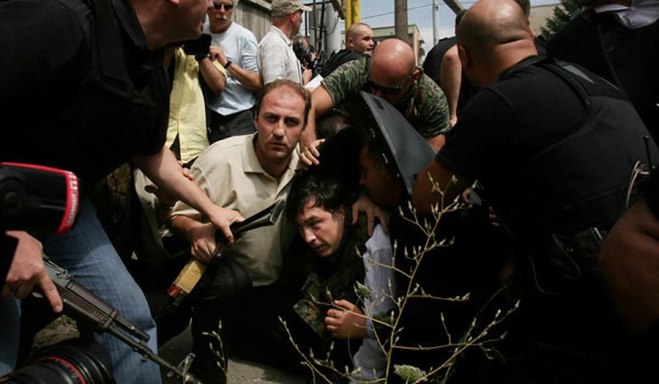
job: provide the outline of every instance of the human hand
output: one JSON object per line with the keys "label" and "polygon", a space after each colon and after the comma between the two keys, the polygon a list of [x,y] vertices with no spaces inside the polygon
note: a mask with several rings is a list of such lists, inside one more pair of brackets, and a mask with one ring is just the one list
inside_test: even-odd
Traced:
{"label": "human hand", "polygon": [[352,205],[352,224],[355,225],[358,221],[359,212],[364,212],[367,217],[367,228],[369,236],[372,235],[376,224],[375,219],[377,218],[381,226],[385,233],[388,233],[388,215],[377,205],[373,203],[365,193],[360,193],[358,200]]}
{"label": "human hand", "polygon": [[209,57],[211,61],[213,61],[217,60],[222,66],[226,65],[226,64],[228,60],[222,48],[218,46],[211,46],[210,48]]}
{"label": "human hand", "polygon": [[237,211],[220,207],[219,206],[215,206],[212,211],[209,215],[209,219],[215,226],[217,228],[221,230],[226,240],[229,244],[235,241],[233,234],[230,229],[230,225],[235,222],[240,222],[244,220],[243,216]]}
{"label": "human hand", "polygon": [[365,338],[367,334],[366,325],[366,318],[361,309],[349,301],[345,300],[334,300],[335,308],[327,310],[327,315],[324,320],[326,325],[327,330],[331,333],[334,338],[341,339],[346,339]]}
{"label": "human hand", "polygon": [[212,223],[200,223],[192,227],[187,232],[187,237],[190,244],[190,250],[193,257],[201,262],[208,263],[215,257],[217,249],[217,244],[215,240],[215,236],[216,230]]}
{"label": "human hand", "polygon": [[457,124],[457,119],[458,121],[457,115],[450,115],[449,120],[450,126],[453,127]]}
{"label": "human hand", "polygon": [[300,157],[302,161],[307,167],[319,164],[319,158],[320,154],[318,148],[321,144],[325,142],[325,139],[317,139],[307,144],[301,144]]}
{"label": "human hand", "polygon": [[12,292],[17,299],[24,299],[32,292],[35,285],[39,286],[43,294],[46,298],[55,312],[61,312],[63,308],[62,300],[58,293],[55,285],[50,278],[44,267],[43,258],[43,251],[42,244],[27,233],[22,231],[6,231],[7,235],[18,239],[18,244],[14,253],[14,257],[12,262],[6,279],[5,284],[2,288],[2,297],[5,297]]}

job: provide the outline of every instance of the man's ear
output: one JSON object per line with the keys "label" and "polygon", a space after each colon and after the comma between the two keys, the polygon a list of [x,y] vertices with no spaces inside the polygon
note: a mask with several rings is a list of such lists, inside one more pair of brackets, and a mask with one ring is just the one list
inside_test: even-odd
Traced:
{"label": "man's ear", "polygon": [[411,78],[412,81],[416,81],[418,79],[423,75],[423,71],[420,68],[416,68],[412,73]]}
{"label": "man's ear", "polygon": [[353,46],[354,46],[352,37],[347,37],[346,42],[346,49],[348,50],[352,50]]}
{"label": "man's ear", "polygon": [[464,68],[468,67],[472,64],[471,63],[468,52],[464,46],[458,44],[457,46],[458,50],[458,55],[462,64],[463,69]]}

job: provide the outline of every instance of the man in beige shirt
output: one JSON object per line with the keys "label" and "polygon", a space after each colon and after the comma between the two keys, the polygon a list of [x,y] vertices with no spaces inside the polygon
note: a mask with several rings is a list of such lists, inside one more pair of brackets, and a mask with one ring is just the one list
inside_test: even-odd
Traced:
{"label": "man in beige shirt", "polygon": [[[275,225],[248,231],[224,248],[222,259],[230,258],[241,263],[252,274],[252,287],[247,289],[226,287],[226,279],[208,276],[210,272],[218,277],[227,272],[212,265],[216,252],[215,230],[211,223],[204,222],[199,212],[179,202],[172,213],[171,228],[189,241],[191,256],[203,262],[211,263],[203,279],[221,283],[220,290],[215,283],[209,287],[201,286],[193,292],[193,311],[192,328],[194,344],[193,351],[197,357],[191,371],[205,382],[218,382],[225,373],[217,369],[216,360],[208,345],[214,340],[201,332],[218,332],[218,324],[221,319],[224,352],[228,354],[229,332],[232,338],[238,335],[249,350],[263,352],[262,348],[250,344],[254,333],[266,335],[259,339],[266,343],[272,329],[278,326],[277,316],[280,309],[285,308],[282,290],[277,283],[282,265],[282,255],[292,240],[294,228],[279,219]],[[245,218],[287,196],[292,178],[300,162],[296,149],[300,136],[306,125],[310,108],[310,95],[300,85],[288,80],[280,80],[267,85],[261,97],[257,102],[255,122],[258,131],[253,135],[237,136],[216,142],[200,155],[190,171],[199,185],[217,205],[239,211]],[[275,354],[280,354],[273,343],[269,343]]]}

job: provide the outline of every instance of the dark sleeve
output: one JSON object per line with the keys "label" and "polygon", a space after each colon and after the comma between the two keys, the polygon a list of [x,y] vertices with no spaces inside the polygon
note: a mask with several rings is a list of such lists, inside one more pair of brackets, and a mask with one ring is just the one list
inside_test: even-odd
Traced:
{"label": "dark sleeve", "polygon": [[81,2],[73,1],[69,2],[29,0],[0,2],[0,46],[2,50],[0,61],[0,103],[6,107],[11,108],[15,106],[25,108],[36,95],[46,95],[50,98],[56,98],[58,92],[77,86],[76,82],[83,70],[89,64],[86,60],[89,43],[87,38],[90,32],[90,11]]}
{"label": "dark sleeve", "polygon": [[477,177],[482,170],[494,167],[498,159],[509,150],[516,140],[518,129],[518,124],[514,112],[504,98],[491,89],[485,89],[480,92],[468,103],[457,124],[447,135],[446,144],[436,156],[436,161],[440,162],[446,169],[460,175],[470,177]]}
{"label": "dark sleeve", "polygon": [[363,57],[361,54],[352,52],[343,51],[339,51],[331,56],[322,66],[321,72],[321,76],[326,77],[343,64],[350,61],[359,59],[359,58]]}

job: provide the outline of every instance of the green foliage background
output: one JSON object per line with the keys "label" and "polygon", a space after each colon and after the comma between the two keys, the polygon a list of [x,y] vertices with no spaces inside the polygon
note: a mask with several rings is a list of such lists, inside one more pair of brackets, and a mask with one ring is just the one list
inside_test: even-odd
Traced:
{"label": "green foliage background", "polygon": [[541,29],[541,33],[545,40],[549,40],[555,33],[559,31],[574,17],[579,13],[580,7],[575,0],[561,0],[559,5],[554,8],[552,17],[547,20],[547,25]]}

